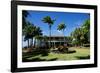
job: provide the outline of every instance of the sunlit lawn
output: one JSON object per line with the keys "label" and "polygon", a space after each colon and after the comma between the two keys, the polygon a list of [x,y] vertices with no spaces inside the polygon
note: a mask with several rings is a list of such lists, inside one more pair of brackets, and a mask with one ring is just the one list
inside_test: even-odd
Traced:
{"label": "sunlit lawn", "polygon": [[70,49],[76,51],[72,53],[57,53],[51,52],[47,54],[49,55],[45,56],[41,55],[42,54],[36,55],[32,54],[34,55],[30,54],[32,55],[27,55],[27,54],[23,56],[23,61],[26,62],[31,61],[29,62],[40,61],[48,61],[61,60],[76,60],[85,59],[89,59],[90,57],[90,48],[88,47],[81,47],[83,48],[77,47],[73,47],[69,48],[69,50],[70,52]]}

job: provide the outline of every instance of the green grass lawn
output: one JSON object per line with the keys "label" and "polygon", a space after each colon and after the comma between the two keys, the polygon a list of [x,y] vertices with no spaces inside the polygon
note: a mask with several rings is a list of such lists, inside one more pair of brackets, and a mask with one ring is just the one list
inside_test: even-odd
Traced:
{"label": "green grass lawn", "polygon": [[70,49],[75,51],[76,52],[68,53],[57,53],[51,52],[47,54],[49,55],[45,56],[41,55],[43,54],[34,55],[34,53],[31,53],[23,55],[23,62],[28,62],[41,61],[49,61],[62,60],[62,61],[65,60],[75,60],[88,59],[90,58],[90,48],[88,47],[80,47],[82,48],[78,47],[71,47],[70,46],[69,51]]}

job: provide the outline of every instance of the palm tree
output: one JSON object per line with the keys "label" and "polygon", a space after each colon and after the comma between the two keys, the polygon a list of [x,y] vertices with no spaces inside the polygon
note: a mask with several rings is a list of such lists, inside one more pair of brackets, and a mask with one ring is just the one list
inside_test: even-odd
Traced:
{"label": "palm tree", "polygon": [[29,12],[25,10],[23,10],[22,13],[22,28],[24,29],[27,24],[27,20],[26,19],[29,14]]}
{"label": "palm tree", "polygon": [[44,17],[42,21],[45,23],[48,23],[49,29],[50,33],[49,31],[49,37],[50,35],[49,40],[50,40],[49,45],[49,49],[51,46],[51,28],[54,23],[55,20],[52,20],[50,16],[45,16],[47,17]]}
{"label": "palm tree", "polygon": [[86,43],[87,41],[89,44],[90,40],[90,19],[89,19],[87,20],[86,20],[82,26],[82,30],[83,30],[85,34],[84,34],[86,39]]}
{"label": "palm tree", "polygon": [[42,37],[42,33],[43,34],[41,29],[39,28],[41,27],[36,27],[34,31],[34,45],[35,47],[36,39],[38,39],[41,35]]}
{"label": "palm tree", "polygon": [[39,48],[38,49],[40,48],[42,43],[41,44],[42,39],[42,35],[36,35],[35,38],[34,44],[35,48]]}
{"label": "palm tree", "polygon": [[24,40],[26,41],[27,39],[28,43],[28,49],[30,45],[29,44],[29,39],[32,39],[33,37],[33,32],[35,27],[31,24],[32,23],[27,22],[27,26],[25,26],[25,28],[23,30],[23,35],[25,36]]}
{"label": "palm tree", "polygon": [[65,44],[65,40],[64,31],[66,27],[67,26],[63,23],[61,23],[60,25],[59,23],[57,30],[62,31],[63,31],[64,40],[64,44]]}
{"label": "palm tree", "polygon": [[[27,39],[28,43],[28,47],[30,50],[31,51],[32,50],[33,42],[33,37],[35,37],[41,35],[42,35],[42,30],[38,27],[35,26],[29,22],[28,22],[26,27],[25,25],[25,28],[23,30],[25,38],[24,37],[25,42]],[[29,38],[31,41],[29,46]]]}
{"label": "palm tree", "polygon": [[73,31],[71,36],[74,38],[74,41],[77,41],[76,45],[81,46],[87,41],[87,38],[85,37],[86,33],[82,27],[78,28],[77,28]]}
{"label": "palm tree", "polygon": [[83,25],[79,28],[77,28],[73,31],[71,36],[78,42],[75,44],[83,46],[81,45],[85,44],[89,44],[90,40],[90,20],[89,19],[85,21]]}

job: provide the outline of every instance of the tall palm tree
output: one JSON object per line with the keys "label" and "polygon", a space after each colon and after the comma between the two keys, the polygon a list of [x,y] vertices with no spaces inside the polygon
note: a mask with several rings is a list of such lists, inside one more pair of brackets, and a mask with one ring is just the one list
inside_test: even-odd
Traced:
{"label": "tall palm tree", "polygon": [[49,45],[49,49],[51,46],[51,28],[54,23],[55,20],[52,20],[50,16],[45,16],[47,17],[44,17],[42,21],[45,23],[48,23],[49,29],[50,33],[49,31],[49,37],[50,35],[49,40],[50,40]]}
{"label": "tall palm tree", "polygon": [[[62,31],[63,31],[64,41],[65,42],[64,29],[65,31],[66,25],[64,23],[60,23],[62,24],[59,24],[57,30]],[[64,44],[65,44],[65,43],[64,42]]]}

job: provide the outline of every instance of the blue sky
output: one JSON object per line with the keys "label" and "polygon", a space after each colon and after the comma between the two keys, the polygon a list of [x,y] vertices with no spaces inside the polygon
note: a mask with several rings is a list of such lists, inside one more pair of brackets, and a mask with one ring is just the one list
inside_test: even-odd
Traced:
{"label": "blue sky", "polygon": [[57,12],[43,11],[29,11],[28,10],[29,14],[27,18],[28,21],[41,28],[43,32],[43,35],[49,35],[49,32],[47,23],[43,23],[42,19],[46,16],[50,16],[52,19],[56,19],[56,20],[53,25],[51,31],[52,35],[59,35],[57,36],[61,35],[59,36],[63,35],[62,32],[57,30],[57,26],[61,23],[65,23],[67,27],[66,28],[64,34],[65,36],[69,36],[72,31],[76,28],[81,26],[84,22],[86,20],[90,18],[89,14],[87,13],[78,13],[72,12],[74,13],[70,12]]}

